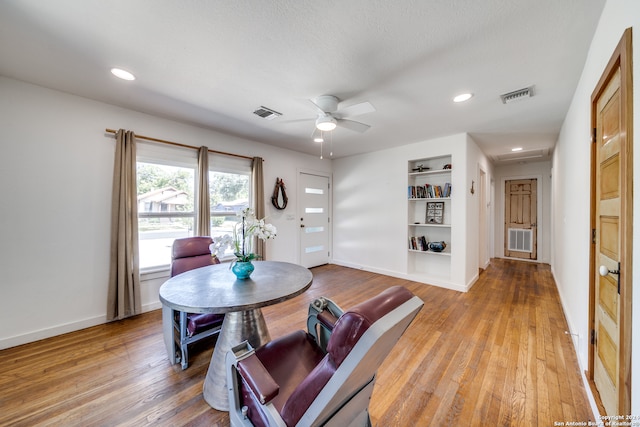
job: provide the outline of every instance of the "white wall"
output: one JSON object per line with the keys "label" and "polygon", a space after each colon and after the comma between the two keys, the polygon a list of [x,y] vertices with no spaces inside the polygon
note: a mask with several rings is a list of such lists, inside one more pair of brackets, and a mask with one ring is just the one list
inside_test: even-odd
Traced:
{"label": "white wall", "polygon": [[334,160],[334,180],[333,263],[394,276],[420,280],[407,274],[407,199],[406,195],[408,160],[451,155],[455,172],[452,176],[452,186],[455,197],[452,201],[452,217],[451,246],[457,266],[464,264],[465,268],[451,268],[451,277],[449,282],[430,282],[433,284],[459,290],[467,290],[474,282],[478,275],[477,198],[469,193],[472,178],[477,182],[477,166],[482,163],[489,177],[491,173],[489,162],[466,134],[459,134],[380,151]]}
{"label": "white wall", "polygon": [[[465,184],[467,186],[460,189],[466,196],[467,201],[466,218],[467,225],[465,234],[466,238],[465,244],[466,256],[466,275],[467,283],[469,287],[477,280],[479,272],[479,268],[484,268],[489,262],[490,257],[488,251],[485,255],[486,259],[480,259],[480,226],[479,222],[480,214],[480,209],[487,209],[480,206],[480,169],[484,170],[486,174],[485,179],[485,184],[487,191],[489,188],[489,182],[494,175],[493,165],[490,161],[477,145],[471,136],[467,135],[467,163],[466,167],[468,175]],[[488,238],[494,237],[489,234],[489,222],[493,219],[487,215],[485,226]],[[471,190],[473,184],[473,194]]]}
{"label": "white wall", "polygon": [[[589,327],[588,318],[590,224],[589,220],[590,202],[590,97],[607,63],[626,28],[633,27],[634,39],[633,45],[634,115],[633,122],[636,143],[640,137],[640,50],[640,3],[636,0],[608,0],[606,4],[590,48],[584,68],[570,108],[566,116],[553,158],[553,203],[552,232],[554,244],[552,267],[570,330],[579,335],[575,342],[582,371],[587,368]],[[632,304],[635,310],[633,314],[632,377],[632,414],[640,415],[640,324],[637,319],[640,302],[640,277],[638,269],[634,267]],[[640,187],[634,185],[634,254],[640,254]],[[634,148],[634,182],[640,182],[640,150]],[[633,267],[639,265],[636,259]]]}
{"label": "white wall", "polygon": [[537,210],[538,214],[538,261],[544,263],[550,263],[550,247],[554,242],[551,238],[551,161],[542,162],[529,162],[522,164],[503,165],[495,168],[496,188],[495,205],[498,209],[495,216],[495,257],[504,257],[504,233],[505,181],[515,179],[538,178]]}
{"label": "white wall", "polygon": [[[0,349],[101,323],[106,320],[106,299],[109,263],[110,208],[115,139],[104,132],[105,128],[126,128],[141,134],[197,146],[205,145],[218,150],[251,156],[263,156],[267,217],[278,229],[278,238],[268,242],[268,259],[296,262],[298,255],[296,200],[297,168],[331,173],[331,162],[306,155],[151,116],[6,78],[0,77],[0,193],[2,197],[0,222]],[[157,290],[166,277],[155,275],[156,279],[142,282],[142,302],[145,310],[159,307]],[[276,177],[284,178],[290,202],[286,211],[278,211],[268,203]]]}

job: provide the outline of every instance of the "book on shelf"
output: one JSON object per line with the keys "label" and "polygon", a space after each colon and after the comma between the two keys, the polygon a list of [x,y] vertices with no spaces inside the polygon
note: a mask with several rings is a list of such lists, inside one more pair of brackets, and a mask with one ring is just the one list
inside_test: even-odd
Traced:
{"label": "book on shelf", "polygon": [[451,197],[451,184],[449,183],[445,183],[443,191],[443,197]]}
{"label": "book on shelf", "polygon": [[451,183],[446,183],[443,187],[438,185],[426,184],[422,186],[408,186],[408,196],[410,199],[419,198],[445,198],[450,197],[451,193]]}
{"label": "book on shelf", "polygon": [[427,251],[428,249],[428,244],[429,244],[425,236],[411,236],[409,240],[409,249],[421,251]]}

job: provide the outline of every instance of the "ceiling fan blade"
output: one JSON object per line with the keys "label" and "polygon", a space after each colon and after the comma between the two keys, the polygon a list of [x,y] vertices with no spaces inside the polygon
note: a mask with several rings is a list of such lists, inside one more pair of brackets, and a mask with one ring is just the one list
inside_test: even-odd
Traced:
{"label": "ceiling fan blade", "polygon": [[295,123],[312,122],[316,120],[316,118],[306,118],[302,119],[298,119],[286,120],[281,120],[280,123],[287,123],[287,124],[291,123]]}
{"label": "ceiling fan blade", "polygon": [[338,110],[337,114],[342,118],[346,118],[353,117],[369,113],[376,111],[375,107],[369,102],[360,102],[362,103],[355,104]]}
{"label": "ceiling fan blade", "polygon": [[324,113],[324,110],[323,112],[322,107],[315,103],[314,99],[309,99],[309,100],[318,111],[318,112],[323,113]]}
{"label": "ceiling fan blade", "polygon": [[370,127],[369,125],[362,123],[350,120],[341,119],[337,119],[337,125],[357,132],[362,133],[366,132]]}

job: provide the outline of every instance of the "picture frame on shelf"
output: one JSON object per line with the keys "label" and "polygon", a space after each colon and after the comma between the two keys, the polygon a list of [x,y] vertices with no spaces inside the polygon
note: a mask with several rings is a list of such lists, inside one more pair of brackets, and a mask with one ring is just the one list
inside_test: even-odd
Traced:
{"label": "picture frame on shelf", "polygon": [[428,202],[426,205],[426,215],[425,224],[435,224],[442,225],[444,222],[444,202]]}

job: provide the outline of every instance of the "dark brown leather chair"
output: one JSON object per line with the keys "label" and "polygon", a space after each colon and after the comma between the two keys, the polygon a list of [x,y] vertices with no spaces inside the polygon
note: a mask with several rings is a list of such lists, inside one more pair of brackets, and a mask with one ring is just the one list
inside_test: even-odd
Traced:
{"label": "dark brown leather chair", "polygon": [[[199,313],[188,313],[175,310],[168,307],[163,307],[163,323],[170,326],[171,334],[165,333],[165,341],[170,361],[174,363],[181,363],[182,369],[186,369],[188,365],[188,346],[198,341],[219,333],[224,318],[223,314]],[[209,246],[212,242],[211,237],[198,237],[175,239],[172,248],[171,277],[190,270],[221,262],[210,254]]]}
{"label": "dark brown leather chair", "polygon": [[[270,342],[255,350],[245,341],[228,352],[226,358],[231,426],[314,426],[318,425],[347,426],[371,426],[368,407],[375,381],[376,371],[422,307],[423,302],[404,287],[393,287],[343,313],[336,304],[325,298],[314,301],[309,310],[308,332],[298,331]],[[322,341],[327,337],[325,349]]]}

